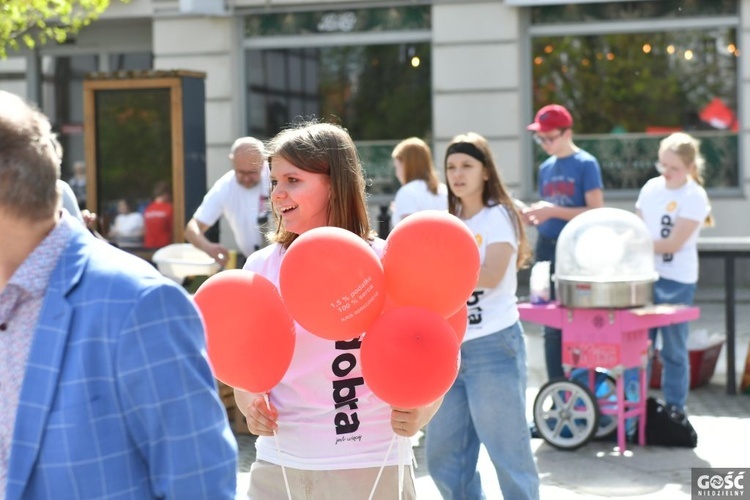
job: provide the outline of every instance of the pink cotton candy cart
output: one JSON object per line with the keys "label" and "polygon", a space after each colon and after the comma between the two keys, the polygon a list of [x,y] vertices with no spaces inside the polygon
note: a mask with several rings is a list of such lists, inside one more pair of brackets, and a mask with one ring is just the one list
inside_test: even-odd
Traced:
{"label": "pink cotton candy cart", "polygon": [[[522,320],[562,329],[562,364],[569,377],[548,382],[541,387],[533,406],[534,420],[541,437],[550,444],[560,449],[573,450],[584,445],[595,436],[613,431],[616,425],[618,447],[621,453],[626,450],[626,419],[638,417],[639,445],[645,445],[646,403],[647,390],[646,371],[650,347],[648,332],[650,328],[691,321],[699,318],[699,307],[660,305],[624,309],[602,308],[568,308],[555,303],[537,305],[524,303],[518,306]],[[638,398],[625,398],[624,371],[632,368],[638,371]],[[596,387],[597,369],[607,369],[612,392],[604,395]],[[577,368],[588,369],[587,384],[570,378],[570,374]],[[599,425],[603,415],[611,424]]]}

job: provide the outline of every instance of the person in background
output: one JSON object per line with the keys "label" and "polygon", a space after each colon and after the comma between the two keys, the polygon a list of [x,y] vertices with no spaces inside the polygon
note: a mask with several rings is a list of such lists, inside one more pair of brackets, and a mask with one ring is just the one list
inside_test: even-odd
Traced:
{"label": "person in background", "polygon": [[143,246],[144,226],[144,216],[137,211],[134,211],[132,204],[129,200],[123,198],[117,201],[117,210],[118,212],[110,229],[108,237],[118,246],[122,248],[131,248]]}
{"label": "person in background", "polygon": [[160,248],[173,243],[173,206],[171,202],[171,189],[169,185],[166,181],[161,181],[156,184],[153,194],[154,199],[145,209],[143,214],[144,222],[144,232],[143,247],[152,249]]}
{"label": "person in background", "polygon": [[[636,203],[637,213],[644,221],[654,241],[655,269],[660,276],[654,286],[654,304],[673,304],[692,305],[697,285],[699,264],[697,242],[702,225],[713,225],[710,204],[703,183],[702,173],[705,163],[700,151],[700,142],[687,133],[673,133],[660,142],[656,167],[660,175],[647,181],[641,190]],[[690,379],[689,353],[687,346],[689,323],[681,323],[650,330],[649,334],[653,346],[660,329],[662,344],[660,355],[663,367],[661,385],[668,411],[680,419],[685,415]]]}
{"label": "person in background", "polygon": [[477,285],[468,303],[468,326],[461,348],[461,366],[457,379],[444,397],[443,404],[427,427],[425,446],[428,470],[444,499],[478,499],[485,498],[477,468],[480,445],[484,445],[493,463],[504,499],[539,499],[539,479],[531,448],[525,414],[527,370],[524,334],[516,304],[517,271],[531,256],[520,214],[499,176],[492,153],[485,138],[472,132],[455,137],[447,148],[445,162],[449,212],[463,220],[474,235],[480,250],[481,267]]}
{"label": "person in background", "polygon": [[108,498],[167,499],[204,498],[235,499],[237,451],[206,355],[205,335],[201,318],[186,291],[162,276],[147,262],[94,237],[60,205],[59,179],[60,159],[55,150],[48,118],[17,96],[0,90],[0,178],[14,182],[0,182],[0,288],[0,498],[7,500],[76,499]]}
{"label": "person in background", "polygon": [[84,221],[83,216],[78,204],[74,193],[71,187],[64,181],[58,178],[57,185],[61,193],[61,199],[62,207],[66,210],[74,217],[83,223]]}
{"label": "person in background", "polygon": [[240,266],[246,257],[266,244],[261,230],[267,222],[268,214],[268,185],[266,180],[267,172],[266,154],[263,142],[252,137],[243,137],[236,140],[232,146],[229,156],[234,169],[226,173],[218,180],[206,194],[202,202],[185,228],[185,239],[208,254],[221,264],[226,266],[230,251],[222,244],[211,242],[204,233],[223,216],[227,219],[240,251],[243,255],[237,259]]}
{"label": "person in background", "polygon": [[[374,395],[362,377],[359,337],[344,343],[322,339],[296,324],[295,354],[283,379],[270,393],[270,410],[262,395],[234,389],[238,408],[246,415],[249,432],[258,436],[256,443],[257,458],[251,469],[249,495],[253,499],[287,498],[282,466],[286,468],[292,498],[351,498],[356,492],[362,499],[377,484],[374,499],[392,499],[398,491],[399,469],[407,467],[410,458],[400,462],[396,447],[390,448],[394,432],[401,436],[412,436],[427,423],[439,405],[439,401],[422,408],[412,409],[393,408]],[[346,229],[366,241],[380,256],[386,243],[374,235],[368,219],[363,171],[356,148],[349,134],[339,126],[325,123],[304,123],[279,133],[270,143],[271,200],[277,228],[270,245],[252,254],[243,269],[258,273],[279,287],[279,271],[287,250],[300,235],[315,228],[330,226]],[[404,499],[415,499],[414,479],[408,472],[404,474]],[[351,364],[344,374],[332,361],[345,351]],[[341,404],[343,393],[356,404]]]}
{"label": "person in background", "polygon": [[447,186],[440,181],[434,167],[432,156],[429,146],[419,138],[413,137],[402,141],[393,149],[392,156],[396,176],[402,185],[397,192],[391,208],[391,228],[408,215],[423,210],[447,210]]}
{"label": "person in background", "polygon": [[86,175],[86,164],[82,161],[76,161],[73,165],[73,171],[74,175],[70,178],[68,182],[74,193],[80,209],[82,210],[86,209],[87,200],[86,183],[87,180]]}
{"label": "person in background", "polygon": [[[522,215],[526,224],[533,225],[538,230],[535,251],[535,262],[550,261],[550,278],[554,275],[557,238],[568,221],[586,210],[603,207],[603,184],[600,167],[596,158],[573,143],[573,118],[566,108],[555,103],[541,108],[537,113],[534,122],[527,127],[533,134],[534,141],[550,156],[539,166],[538,179],[538,192],[541,200],[523,209]],[[564,374],[562,366],[562,330],[544,326],[545,357],[548,379],[563,378]],[[555,300],[554,284],[550,283],[551,300]]]}
{"label": "person in background", "polygon": [[[97,231],[98,219],[96,213],[92,212],[85,208],[80,207],[74,191],[70,185],[61,179],[57,179],[57,185],[61,192],[62,203],[62,207],[66,209],[69,213],[79,220],[97,237],[103,239]],[[63,158],[64,151],[62,146],[58,139],[56,134],[52,134],[51,140],[55,153],[58,158]]]}

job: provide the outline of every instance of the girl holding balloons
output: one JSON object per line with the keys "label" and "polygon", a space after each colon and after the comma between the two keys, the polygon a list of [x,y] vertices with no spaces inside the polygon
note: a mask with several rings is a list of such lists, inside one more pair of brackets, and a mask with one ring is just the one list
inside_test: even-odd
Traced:
{"label": "girl holding balloons", "polygon": [[474,235],[480,251],[481,268],[475,292],[468,301],[468,326],[461,348],[461,367],[456,380],[445,396],[442,405],[428,426],[426,433],[426,457],[429,471],[444,498],[484,499],[477,467],[480,444],[484,444],[494,465],[504,498],[536,500],[539,496],[539,479],[530,446],[530,438],[525,416],[526,402],[526,355],[522,328],[516,304],[517,269],[526,262],[530,253],[523,226],[512,199],[499,177],[492,153],[485,138],[473,132],[454,137],[447,149],[445,163],[449,211],[463,220]]}
{"label": "girl holding balloons", "polygon": [[[249,431],[259,437],[256,441],[257,458],[251,469],[249,496],[256,499],[297,498],[365,498],[375,483],[371,498],[393,498],[401,479],[405,498],[416,498],[414,478],[404,472],[410,460],[390,447],[394,434],[411,437],[430,420],[440,401],[418,409],[393,408],[374,395],[361,375],[359,332],[350,340],[332,340],[303,328],[295,315],[296,344],[289,368],[267,397],[235,388],[238,406],[246,417]],[[282,261],[293,254],[293,243],[312,229],[327,227],[344,229],[371,248],[379,258],[385,242],[375,237],[368,220],[363,172],[356,148],[349,134],[339,126],[325,123],[305,123],[281,132],[269,142],[271,201],[277,229],[271,237],[272,244],[249,256],[244,268],[263,276],[279,288],[286,302]],[[365,280],[352,294],[365,294],[370,283]],[[297,277],[300,287],[310,287],[308,274]],[[311,258],[306,267],[312,271],[319,264]],[[333,303],[331,307],[343,307],[347,305]]]}

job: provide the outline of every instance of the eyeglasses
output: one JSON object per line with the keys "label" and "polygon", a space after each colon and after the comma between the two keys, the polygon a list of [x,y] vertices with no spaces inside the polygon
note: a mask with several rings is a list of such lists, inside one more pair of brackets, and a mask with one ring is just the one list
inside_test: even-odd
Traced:
{"label": "eyeglasses", "polygon": [[536,133],[532,136],[534,141],[539,145],[549,145],[551,144],[563,135],[563,131],[556,136],[552,137],[544,137],[537,134]]}

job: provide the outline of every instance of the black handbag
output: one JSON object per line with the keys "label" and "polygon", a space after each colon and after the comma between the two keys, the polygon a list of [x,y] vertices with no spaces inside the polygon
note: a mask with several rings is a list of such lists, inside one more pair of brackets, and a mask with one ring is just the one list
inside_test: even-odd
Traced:
{"label": "black handbag", "polygon": [[646,444],[651,445],[695,448],[697,445],[697,434],[693,427],[685,415],[669,412],[664,403],[652,397],[647,398]]}

